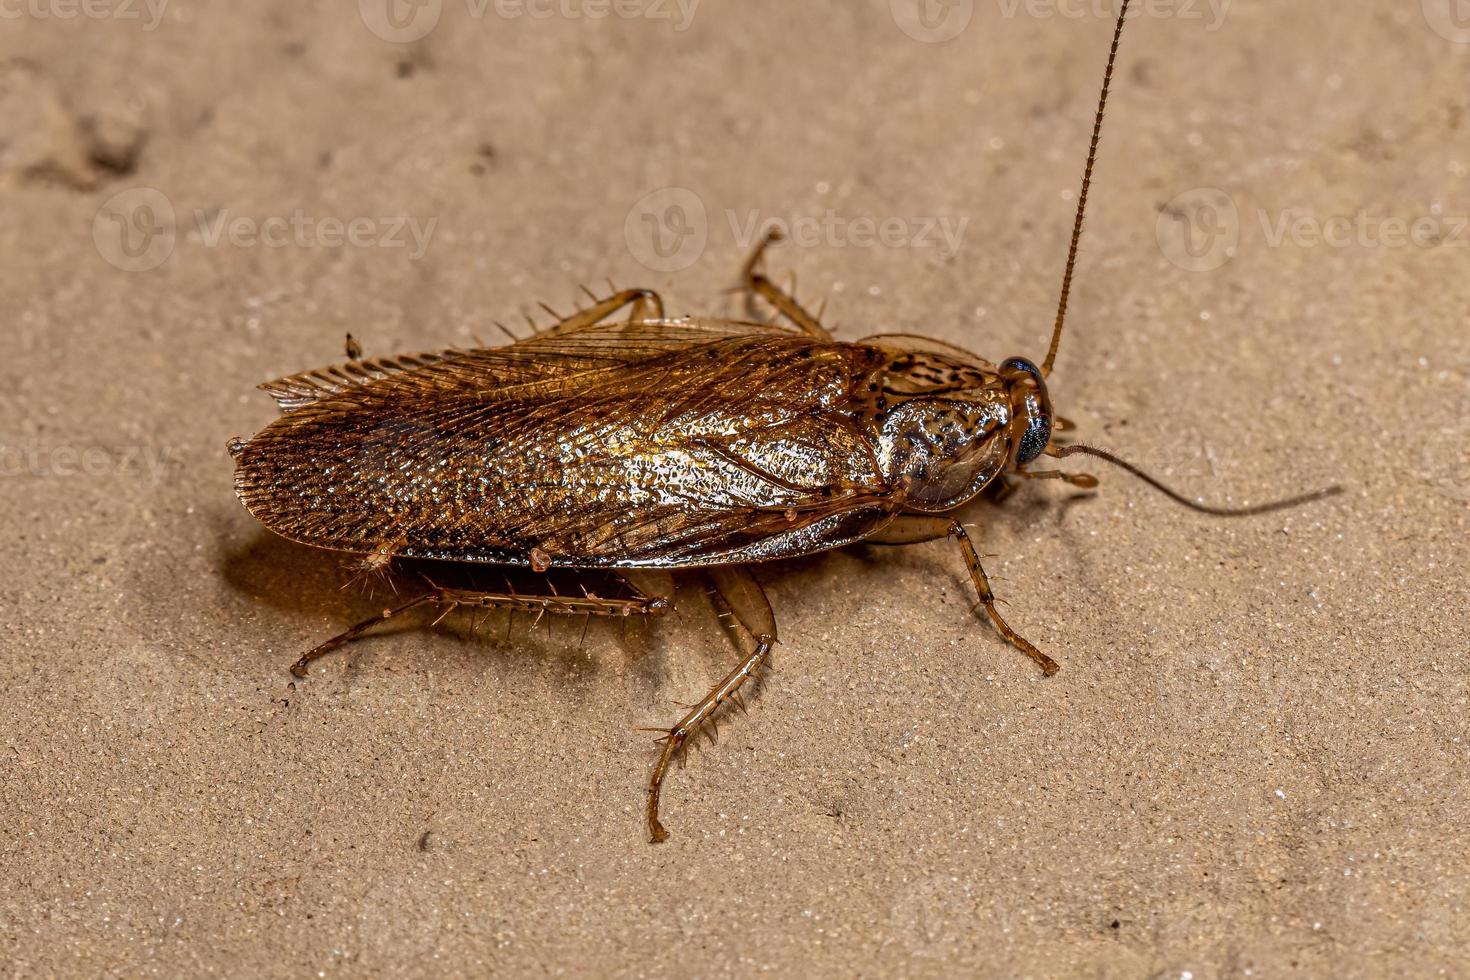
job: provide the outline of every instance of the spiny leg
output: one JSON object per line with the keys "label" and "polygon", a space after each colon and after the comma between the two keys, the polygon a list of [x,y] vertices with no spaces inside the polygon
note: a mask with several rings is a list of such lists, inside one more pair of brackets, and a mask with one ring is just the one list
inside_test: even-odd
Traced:
{"label": "spiny leg", "polygon": [[831,340],[831,333],[819,322],[819,318],[804,309],[794,297],[781,289],[760,270],[765,252],[770,245],[781,240],[783,236],[778,230],[773,229],[768,231],[747,262],[742,273],[745,288],[761,296],[773,305],[778,311],[806,334],[819,339]]}
{"label": "spiny leg", "polygon": [[628,582],[632,596],[615,598],[599,596],[585,589],[581,595],[521,593],[509,588],[505,591],[484,591],[440,587],[432,584],[428,591],[396,607],[388,608],[303,654],[291,668],[291,673],[299,678],[307,677],[311,663],[380,624],[423,606],[432,606],[441,610],[441,618],[456,609],[506,609],[531,612],[541,615],[577,615],[606,617],[657,616],[671,608],[671,600],[665,595],[649,595]]}
{"label": "spiny leg", "polygon": [[619,291],[608,297],[600,300],[590,293],[594,301],[593,305],[571,316],[563,318],[553,310],[547,309],[560,322],[536,335],[542,336],[580,329],[603,321],[624,307],[632,305],[629,322],[639,322],[652,319],[661,320],[664,316],[664,307],[660,295],[652,290],[639,288]]}
{"label": "spiny leg", "polygon": [[958,542],[979,598],[979,605],[983,605],[996,628],[1010,644],[1028,656],[1040,666],[1045,676],[1051,676],[1060,669],[1058,664],[1010,627],[995,608],[996,599],[969,535],[961,524],[949,518],[907,515],[903,515],[896,518],[878,534],[866,539],[869,543],[897,545],[919,543],[952,536]]}
{"label": "spiny leg", "polygon": [[672,727],[662,736],[663,749],[652,773],[647,793],[647,820],[651,842],[664,842],[669,836],[659,820],[659,803],[662,784],[671,763],[690,737],[713,718],[723,706],[732,701],[741,706],[740,691],[765,665],[777,637],[775,621],[769,602],[760,586],[746,569],[736,567],[711,569],[710,576],[719,594],[733,615],[737,645],[742,647],[743,656],[739,664],[717,684]]}

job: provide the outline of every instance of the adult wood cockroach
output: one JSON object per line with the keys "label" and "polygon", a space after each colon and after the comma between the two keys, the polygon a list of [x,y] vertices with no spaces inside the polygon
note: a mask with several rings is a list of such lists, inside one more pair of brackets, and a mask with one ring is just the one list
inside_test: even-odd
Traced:
{"label": "adult wood cockroach", "polygon": [[646,817],[652,841],[667,838],[658,815],[660,789],[670,763],[689,739],[761,672],[778,637],[774,614],[747,564],[813,554],[859,542],[905,544],[950,537],[957,541],[984,612],[1002,636],[1051,675],[1059,666],[1003,620],[978,554],[954,513],[1005,475],[1094,488],[1092,476],[1029,468],[1037,459],[1085,453],[1123,467],[1186,505],[1215,514],[1257,514],[1325,496],[1330,490],[1250,509],[1225,511],[1195,504],[1103,450],[1059,443],[1047,385],[1061,339],[1102,122],[1129,3],[1120,7],[1094,123],[1050,347],[1040,366],[1019,356],[995,364],[955,347],[912,335],[880,335],[855,343],[836,341],[817,319],[762,272],[763,241],[744,268],[744,287],[771,304],[790,326],[665,316],[661,297],[647,288],[616,292],[545,331],[507,346],[449,350],[348,363],[267,383],[284,414],[251,439],[232,443],[236,491],[248,510],[270,530],[300,543],[361,556],[365,567],[382,568],[398,558],[526,567],[539,575],[553,569],[608,569],[625,583],[619,595],[450,588],[437,585],[306,652],[291,670],[304,678],[312,661],[378,624],[418,608],[509,608],[544,614],[656,616],[671,608],[670,569],[699,568],[707,573],[732,616],[740,663],[662,736],[663,747],[649,780]]}

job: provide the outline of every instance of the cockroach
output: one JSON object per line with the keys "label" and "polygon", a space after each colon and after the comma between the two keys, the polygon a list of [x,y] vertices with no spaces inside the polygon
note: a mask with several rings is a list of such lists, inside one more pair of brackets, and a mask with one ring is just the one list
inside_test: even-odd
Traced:
{"label": "cockroach", "polygon": [[272,531],[296,542],[359,556],[364,570],[381,570],[397,559],[565,570],[601,570],[622,580],[618,592],[452,588],[426,581],[426,589],[301,655],[291,672],[305,678],[311,662],[385,621],[418,609],[510,609],[536,613],[617,617],[664,615],[672,606],[671,569],[703,569],[729,615],[740,658],[735,667],[670,728],[658,730],[663,745],[648,782],[645,817],[652,842],[667,839],[659,818],[659,794],[670,764],[687,742],[760,675],[779,636],[771,605],[747,566],[858,544],[907,544],[952,537],[957,543],[985,615],[1001,636],[1051,676],[1059,665],[1005,622],[970,536],[954,515],[983,491],[1008,478],[1061,481],[1084,490],[1098,486],[1093,476],[1030,468],[1038,459],[1088,455],[1123,468],[1186,506],[1215,515],[1262,514],[1336,493],[1337,487],[1257,507],[1230,510],[1197,504],[1103,449],[1060,443],[1046,382],[1058,354],[1107,101],[1129,3],[1119,9],[1093,127],[1050,346],[1040,366],[1020,356],[993,363],[947,343],[896,333],[844,343],[762,271],[768,235],[743,268],[743,289],[771,305],[782,323],[666,317],[660,295],[649,289],[616,290],[546,330],[507,345],[363,360],[353,341],[347,363],[266,383],[283,414],[251,439],[233,441],[236,492],[250,513]]}

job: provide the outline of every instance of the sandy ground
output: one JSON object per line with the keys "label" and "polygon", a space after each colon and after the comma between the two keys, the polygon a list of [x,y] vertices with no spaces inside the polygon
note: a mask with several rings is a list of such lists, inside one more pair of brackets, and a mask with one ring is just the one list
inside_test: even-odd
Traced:
{"label": "sandy ground", "polygon": [[655,748],[635,726],[670,723],[733,659],[696,581],[681,590],[679,614],[647,629],[494,622],[471,640],[465,621],[363,641],[294,685],[285,668],[298,652],[382,603],[348,588],[339,559],[272,538],[235,501],[226,441],[262,428],[274,411],[256,383],[337,360],[347,330],[377,355],[486,340],[539,300],[570,307],[579,283],[658,286],[677,312],[739,313],[726,290],[757,224],[785,219],[804,237],[775,257],[848,340],[883,330],[917,330],[992,357],[1043,353],[1110,21],[1085,3],[961,2],[928,28],[898,1],[635,3],[602,20],[596,4],[430,3],[391,21],[377,2],[23,2],[0,7],[1,551],[0,972],[9,975],[618,975],[622,976],[1470,976],[1470,742],[1465,533],[1470,522],[1469,34],[1449,1],[1146,4],[1127,36],[1055,399],[1082,433],[1210,499],[1243,503],[1341,481],[1345,496],[1286,514],[1229,522],[1190,514],[1115,471],[1091,498],[1043,484],[971,511],[1014,624],[1065,665],[1049,681],[973,618],[960,557],[946,544],[841,553],[762,570],[786,639],[764,694],[668,784],[668,845],[645,843],[641,792]]}

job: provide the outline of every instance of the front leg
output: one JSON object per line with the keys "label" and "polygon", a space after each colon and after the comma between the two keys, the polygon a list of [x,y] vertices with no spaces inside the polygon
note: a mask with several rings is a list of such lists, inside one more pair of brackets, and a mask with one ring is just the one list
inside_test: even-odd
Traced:
{"label": "front leg", "polygon": [[819,316],[811,314],[791,295],[781,289],[761,271],[764,254],[770,245],[781,240],[781,234],[773,229],[767,233],[748,260],[743,270],[743,284],[745,289],[764,298],[792,323],[809,336],[823,340],[831,340],[831,333],[820,322]]}
{"label": "front leg", "polygon": [[958,542],[969,572],[979,597],[979,605],[983,605],[995,627],[1010,644],[1028,656],[1040,666],[1045,676],[1051,676],[1060,669],[1057,663],[1008,625],[996,608],[996,599],[978,555],[968,534],[960,523],[950,518],[913,515],[904,515],[896,518],[875,536],[866,539],[868,543],[895,545],[912,544],[952,537]]}

